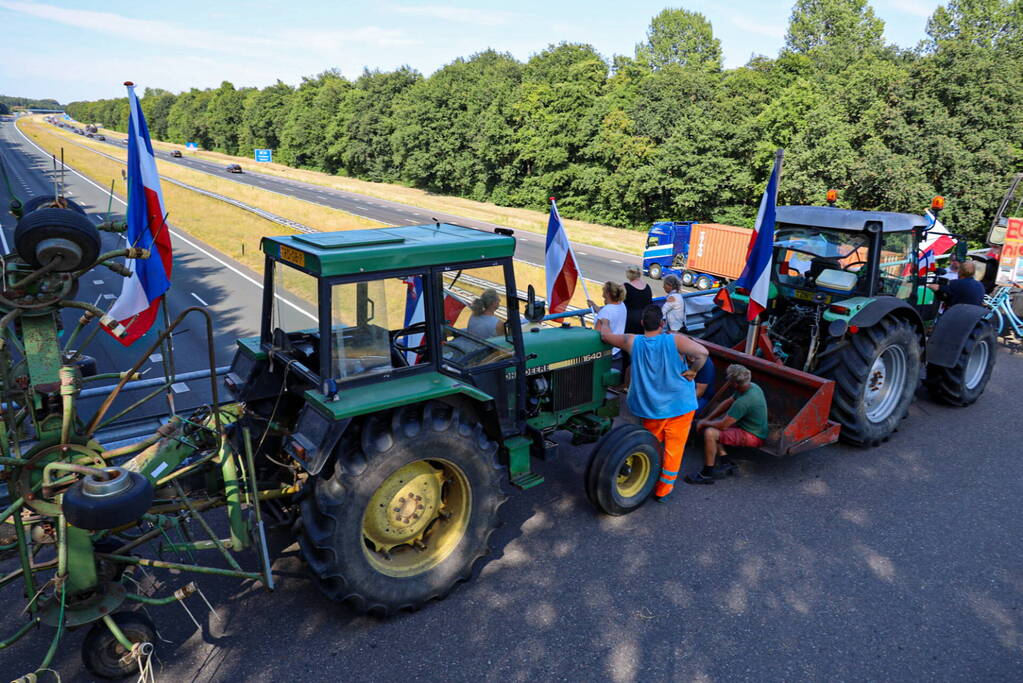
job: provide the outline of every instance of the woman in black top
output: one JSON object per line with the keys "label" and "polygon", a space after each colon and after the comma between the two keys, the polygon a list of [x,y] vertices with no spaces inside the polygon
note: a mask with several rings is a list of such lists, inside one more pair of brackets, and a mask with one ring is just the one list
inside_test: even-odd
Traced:
{"label": "woman in black top", "polygon": [[626,295],[624,301],[627,313],[625,333],[630,334],[643,334],[643,329],[641,323],[642,311],[652,303],[653,296],[651,287],[643,280],[641,269],[637,266],[629,266],[626,271],[628,281],[625,284]]}

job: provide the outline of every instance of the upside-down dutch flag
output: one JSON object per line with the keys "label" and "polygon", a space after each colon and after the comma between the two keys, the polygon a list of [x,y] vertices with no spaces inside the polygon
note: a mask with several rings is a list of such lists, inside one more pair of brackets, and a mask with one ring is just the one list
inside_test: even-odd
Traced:
{"label": "upside-down dutch flag", "polygon": [[[425,321],[425,311],[423,291],[423,282],[421,276],[412,276],[405,279],[407,290],[404,323],[404,327],[408,328],[414,325]],[[404,346],[412,348],[420,346],[424,337],[422,333],[404,336]],[[418,363],[419,355],[412,351],[408,351],[404,354],[409,365],[414,365]]]}
{"label": "upside-down dutch flag", "polygon": [[940,256],[946,252],[957,244],[957,240],[951,236],[947,229],[939,219],[929,209],[925,212],[924,216],[928,223],[926,233],[926,237],[921,244],[919,248],[921,252],[931,251],[934,256]]}
{"label": "upside-down dutch flag", "polygon": [[123,334],[116,328],[105,328],[124,345],[129,345],[146,333],[152,326],[164,293],[169,289],[172,269],[172,250],[155,158],[148,130],[133,84],[127,82],[129,109],[127,177],[128,184],[127,221],[126,238],[129,246],[150,250],[147,259],[129,259],[126,266],[132,274],[123,280],[121,293],[107,314],[123,328]]}
{"label": "upside-down dutch flag", "polygon": [[559,216],[555,199],[550,197],[551,205],[545,248],[545,268],[547,297],[550,313],[560,313],[565,311],[569,304],[579,278],[579,270],[575,257]]}
{"label": "upside-down dutch flag", "polygon": [[747,320],[752,321],[765,309],[768,303],[776,214],[776,207],[780,167],[780,156],[775,161],[769,181],[762,197],[755,225],[748,248],[746,265],[735,286],[749,290],[749,303],[747,307]]}
{"label": "upside-down dutch flag", "polygon": [[928,249],[920,255],[918,262],[918,276],[923,277],[930,272],[936,270],[936,265],[935,254],[933,250]]}

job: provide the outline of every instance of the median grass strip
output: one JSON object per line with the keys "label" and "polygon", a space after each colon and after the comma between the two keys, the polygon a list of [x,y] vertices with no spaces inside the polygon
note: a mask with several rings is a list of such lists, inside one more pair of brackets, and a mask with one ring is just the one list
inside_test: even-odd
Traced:
{"label": "median grass strip", "polygon": [[[210,175],[157,158],[158,171],[163,176],[231,198],[322,231],[345,230],[359,228],[380,227],[382,223],[342,211]],[[64,139],[72,143],[127,161],[127,149],[115,147],[54,127],[37,117],[21,125],[27,133],[30,127]]]}
{"label": "median grass strip", "polygon": [[[292,230],[225,203],[165,182],[162,188],[170,223],[259,273],[263,271],[263,261],[258,246],[262,236],[294,234]],[[59,157],[62,146],[66,163],[102,186],[108,187],[113,179],[115,193],[123,199],[127,188],[121,174],[124,165],[114,161],[82,147],[66,144],[68,140],[43,122],[22,119],[18,123],[19,128],[42,148]],[[515,260],[516,286],[523,291],[532,283],[539,298],[545,298],[545,269]],[[236,192],[236,188],[248,189],[243,185],[224,180],[226,187],[217,189],[183,179],[184,182],[253,204]],[[302,220],[295,215],[261,206],[284,217],[320,228],[321,222]],[[585,297],[580,286],[571,302],[573,307],[585,308]],[[314,300],[304,287],[293,287],[295,293],[310,301]],[[367,227],[359,223],[331,227],[331,231]],[[599,300],[599,290],[591,283],[591,294]],[[109,154],[108,146],[104,145],[98,150]],[[312,206],[305,202],[294,200],[298,204]],[[380,224],[370,221],[375,227]]]}
{"label": "median grass strip", "polygon": [[[184,153],[220,163],[238,163],[247,171],[254,171],[283,178],[315,184],[340,190],[378,198],[540,234],[546,234],[548,213],[487,203],[458,197],[434,194],[426,191],[395,184],[371,182],[309,170],[297,169],[277,163],[257,163],[252,159],[206,151],[190,152],[182,145],[154,141],[154,146],[166,151],[177,149]],[[570,239],[575,243],[596,246],[635,255],[642,255],[645,246],[646,232],[625,229],[563,218],[563,223]],[[119,139],[124,138],[123,134],[103,129],[105,136]]]}

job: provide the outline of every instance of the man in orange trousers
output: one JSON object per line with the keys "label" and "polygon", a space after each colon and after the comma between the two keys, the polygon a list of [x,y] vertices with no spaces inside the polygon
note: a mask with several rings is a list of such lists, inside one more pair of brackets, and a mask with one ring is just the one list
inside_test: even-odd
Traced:
{"label": "man in orange trousers", "polygon": [[608,326],[599,320],[597,327],[604,342],[630,353],[632,361],[632,376],[627,402],[630,412],[643,419],[643,424],[663,445],[662,471],[654,490],[655,500],[664,501],[672,491],[680,469],[685,445],[697,405],[693,378],[708,359],[707,349],[684,334],[664,334],[661,307],[652,304],[643,309],[641,322],[644,335],[612,334]]}

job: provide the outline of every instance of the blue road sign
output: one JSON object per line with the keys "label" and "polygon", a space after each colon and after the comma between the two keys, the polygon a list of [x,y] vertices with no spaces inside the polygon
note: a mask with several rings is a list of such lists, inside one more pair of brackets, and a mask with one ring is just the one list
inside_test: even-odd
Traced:
{"label": "blue road sign", "polygon": [[195,142],[186,142],[185,145],[187,150],[196,151],[198,148],[198,144]]}
{"label": "blue road sign", "polygon": [[254,158],[256,162],[272,162],[272,149],[254,149]]}

